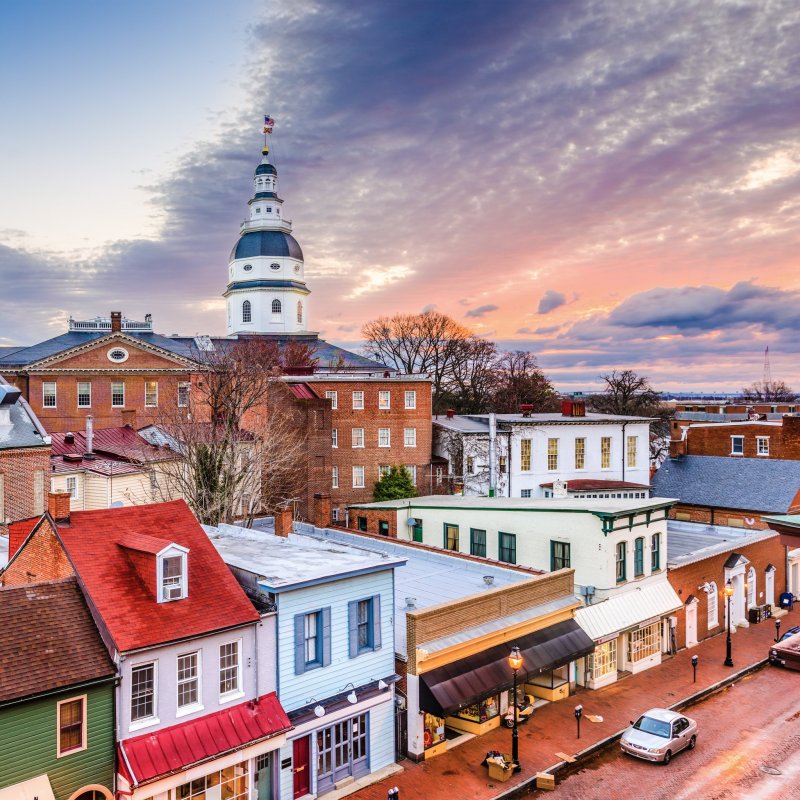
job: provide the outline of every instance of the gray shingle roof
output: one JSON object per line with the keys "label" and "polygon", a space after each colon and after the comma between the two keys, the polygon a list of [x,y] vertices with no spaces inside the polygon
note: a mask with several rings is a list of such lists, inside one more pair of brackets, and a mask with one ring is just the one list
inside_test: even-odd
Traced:
{"label": "gray shingle roof", "polygon": [[761,512],[783,513],[787,511],[800,490],[800,461],[768,459],[703,456],[687,456],[677,459],[667,459],[653,477],[652,485],[654,496],[675,497],[688,504]]}
{"label": "gray shingle roof", "polygon": [[[27,403],[21,397],[8,405],[4,404],[0,411],[0,450],[34,447],[42,447],[49,444],[49,439],[45,440],[44,431]],[[11,385],[0,376],[0,389],[14,389]],[[6,392],[0,392],[1,396]]]}

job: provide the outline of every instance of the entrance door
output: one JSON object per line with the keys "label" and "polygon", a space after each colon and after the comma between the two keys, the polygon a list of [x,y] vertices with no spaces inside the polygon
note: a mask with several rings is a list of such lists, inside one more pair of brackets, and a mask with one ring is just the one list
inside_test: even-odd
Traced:
{"label": "entrance door", "polygon": [[310,780],[309,759],[310,737],[307,736],[293,741],[293,774],[294,778],[293,787],[294,788],[293,795],[295,799],[310,793]]}
{"label": "entrance door", "polygon": [[686,628],[686,647],[692,647],[698,644],[697,633],[697,612],[698,600],[694,598],[685,606]]}
{"label": "entrance door", "polygon": [[271,753],[267,753],[256,756],[255,771],[255,781],[257,793],[257,800],[272,800],[272,784]]}
{"label": "entrance door", "polygon": [[367,714],[362,714],[317,731],[317,751],[318,755],[317,782],[317,794],[321,794],[334,788],[337,782],[349,776],[358,777],[369,772],[368,757],[368,743]]}

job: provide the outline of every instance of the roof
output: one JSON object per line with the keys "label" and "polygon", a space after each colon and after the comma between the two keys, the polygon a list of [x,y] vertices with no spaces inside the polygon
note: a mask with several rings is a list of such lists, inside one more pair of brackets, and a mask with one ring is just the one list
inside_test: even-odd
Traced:
{"label": "roof", "polygon": [[96,628],[75,577],[54,581],[0,589],[0,703],[10,701],[113,676],[115,668]]}
{"label": "roof", "polygon": [[683,716],[682,714],[668,709],[658,708],[653,708],[643,713],[643,715],[660,721],[671,722]]}
{"label": "roof", "polygon": [[235,244],[230,256],[230,260],[253,258],[261,256],[288,257],[303,261],[303,254],[299,244],[291,234],[278,230],[255,230],[243,233]]}
{"label": "roof", "polygon": [[52,472],[58,474],[78,472],[90,472],[108,477],[116,477],[126,475],[137,475],[146,471],[148,467],[128,463],[119,459],[103,457],[88,459],[82,457],[77,459],[68,459],[58,456],[51,456],[50,460]]}
{"label": "roof", "polygon": [[[259,616],[183,500],[172,502],[88,511],[72,512],[70,525],[57,524],[58,534],[94,606],[101,617],[118,650],[123,652],[201,635],[257,621]],[[188,597],[178,601],[159,603],[140,572],[122,543],[142,534],[171,542],[188,549]],[[10,525],[11,548],[13,552],[37,521],[29,520]]]}
{"label": "roof", "polygon": [[49,438],[45,433],[34,413],[21,397],[9,405],[0,406],[0,450],[39,447],[43,447],[49,445]]}
{"label": "roof", "polygon": [[667,563],[670,568],[676,568],[737,549],[778,536],[776,532],[769,530],[753,530],[672,520],[667,521]]}
{"label": "roof", "polygon": [[666,459],[654,476],[652,483],[654,494],[680,498],[681,502],[689,504],[761,512],[785,512],[789,510],[795,497],[800,490],[800,461],[716,456],[684,456],[678,459]]}
{"label": "roof", "polygon": [[[583,416],[566,416],[559,412],[550,413],[536,413],[525,415],[519,413],[513,414],[495,414],[498,426],[506,428],[512,425],[539,425],[543,424],[560,425],[585,425],[635,423],[649,423],[654,420],[648,417],[603,414],[588,412]],[[474,415],[434,416],[433,423],[444,428],[465,433],[488,433],[489,427],[489,414],[478,414]]]}
{"label": "roof", "polygon": [[317,395],[306,382],[301,383],[289,382],[287,385],[292,394],[299,399],[319,399]]}
{"label": "roof", "polygon": [[607,599],[579,609],[575,613],[575,619],[584,631],[594,640],[600,639],[610,634],[627,630],[645,621],[669,614],[681,608],[683,603],[664,575],[662,580],[648,586],[635,588]]}
{"label": "roof", "polygon": [[[109,455],[129,461],[150,463],[176,459],[176,453],[170,449],[155,446],[129,426],[94,429],[93,434],[93,452],[97,454]],[[76,431],[71,433],[73,440],[72,444],[66,441],[67,433],[52,433],[53,456],[60,456],[71,454],[83,454],[87,451],[85,431]]]}
{"label": "roof", "polygon": [[[571,479],[566,482],[568,492],[607,490],[630,489],[638,489],[649,490],[649,485],[642,484],[625,481],[609,480],[577,479]],[[553,482],[539,484],[543,488],[553,488]]]}
{"label": "roof", "polygon": [[287,537],[280,537],[264,529],[249,529],[223,524],[216,528],[205,527],[210,541],[226,564],[260,576],[259,582],[268,590],[276,592],[294,589],[376,571],[391,569],[404,563],[403,559],[386,557],[366,548],[335,542],[304,534],[292,533]]}
{"label": "roof", "polygon": [[135,785],[140,785],[177,772],[182,772],[198,764],[288,731],[292,726],[276,695],[273,691],[253,701],[247,701],[183,723],[121,741],[118,745],[120,769],[127,780]]}

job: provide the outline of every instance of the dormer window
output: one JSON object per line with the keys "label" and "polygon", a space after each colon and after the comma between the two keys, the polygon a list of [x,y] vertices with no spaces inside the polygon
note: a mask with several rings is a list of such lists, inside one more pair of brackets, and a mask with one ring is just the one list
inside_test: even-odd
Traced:
{"label": "dormer window", "polygon": [[161,554],[158,559],[158,602],[168,602],[182,599],[188,596],[187,554],[173,547]]}

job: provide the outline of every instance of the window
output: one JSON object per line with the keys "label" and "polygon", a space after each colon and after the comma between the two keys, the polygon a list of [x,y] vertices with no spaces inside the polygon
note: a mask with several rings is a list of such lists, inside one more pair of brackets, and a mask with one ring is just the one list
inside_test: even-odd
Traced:
{"label": "window", "polygon": [[128,352],[124,348],[118,347],[111,350],[107,353],[107,357],[110,361],[114,362],[121,363],[127,360],[129,356]]}
{"label": "window", "polygon": [[154,408],[158,406],[158,385],[157,381],[145,381],[145,407]]}
{"label": "window", "polygon": [[352,471],[352,482],[353,488],[364,488],[365,486],[364,480],[365,480],[364,470],[364,466],[353,466]]}
{"label": "window", "polygon": [[500,561],[513,564],[516,564],[516,535],[508,533],[499,532],[498,537],[498,557]]}
{"label": "window", "polygon": [[487,553],[486,546],[486,530],[470,528],[470,554],[474,556],[486,557]]}
{"label": "window", "polygon": [[131,718],[133,722],[154,717],[155,681],[155,662],[133,667],[131,671]]}
{"label": "window", "polygon": [[655,572],[660,569],[660,543],[661,533],[654,533],[651,538],[651,571]]}
{"label": "window", "polygon": [[332,488],[337,489],[339,488],[339,467],[335,465],[332,468]]}
{"label": "window", "polygon": [[77,404],[79,408],[86,408],[91,407],[91,382],[77,382]]}
{"label": "window", "polygon": [[522,489],[520,493],[521,498],[530,498],[531,496],[532,490],[530,489]]}
{"label": "window", "polygon": [[242,305],[242,323],[250,323],[252,320],[252,313],[251,304],[249,300],[245,300]]}
{"label": "window", "polygon": [[331,401],[331,406],[332,410],[337,410],[338,406],[338,391],[325,391],[325,397]]}
{"label": "window", "polygon": [[86,739],[86,696],[62,701],[57,704],[58,725],[59,729],[57,753],[57,758],[75,751],[86,749],[87,744]]}
{"label": "window", "polygon": [[[336,508],[332,509],[332,520],[337,523],[340,519],[340,509]],[[338,467],[337,469],[337,487],[338,485]]]}
{"label": "window", "polygon": [[443,467],[437,466],[435,471],[436,481],[437,486],[442,484],[443,480]]}
{"label": "window", "polygon": [[504,475],[507,471],[507,459],[505,455],[500,455],[498,460],[499,468],[499,473]]}
{"label": "window", "polygon": [[719,624],[718,609],[718,590],[716,582],[711,581],[708,585],[707,592],[707,625],[708,629],[714,628]]}
{"label": "window", "polygon": [[66,477],[66,489],[70,494],[71,499],[77,499],[77,477]]}
{"label": "window", "polygon": [[416,447],[417,441],[417,432],[416,428],[404,428],[404,447]]}
{"label": "window", "polygon": [[180,382],[178,385],[178,392],[177,401],[178,407],[188,407],[189,403],[189,398],[190,384],[187,382]]}
{"label": "window", "polygon": [[228,800],[249,800],[249,761],[244,761],[240,763],[218,770],[177,787],[174,797],[180,800],[203,800],[210,797],[222,797]]}
{"label": "window", "polygon": [[617,671],[617,640],[613,639],[597,646],[592,654],[590,654],[588,666],[592,679],[595,680],[606,675]]}
{"label": "window", "polygon": [[627,466],[630,468],[635,468],[637,464],[637,457],[638,437],[634,436],[627,436]]}
{"label": "window", "polygon": [[551,571],[555,571],[564,568],[570,568],[571,564],[570,555],[570,543],[566,542],[551,540],[550,544],[551,566]]}
{"label": "window", "polygon": [[250,270],[251,272],[253,268],[251,264],[247,264],[243,266],[243,270],[249,272]]}
{"label": "window", "polygon": [[378,446],[381,447],[386,448],[390,447],[390,428],[380,428],[378,431]]}
{"label": "window", "polygon": [[660,624],[657,622],[638,630],[631,631],[628,635],[628,661],[634,663],[645,659],[660,652],[660,637],[659,630]]}
{"label": "window", "polygon": [[179,553],[174,555],[160,557],[161,589],[159,596],[159,602],[165,602],[182,599],[187,596],[185,575],[186,571],[186,555]]}
{"label": "window", "polygon": [[380,613],[380,595],[375,595],[369,598],[348,602],[349,649],[349,657],[353,658],[364,652],[378,650],[381,646]]}
{"label": "window", "polygon": [[412,537],[413,541],[419,543],[423,542],[423,522],[419,519],[415,519],[415,523],[412,529]]}
{"label": "window", "polygon": [[378,535],[389,537],[389,522],[385,520],[379,520],[378,525]]}
{"label": "window", "polygon": [[359,531],[366,532],[368,529],[368,521],[366,517],[362,516],[358,516],[357,521],[357,528]]}
{"label": "window", "polygon": [[281,267],[280,263],[274,262],[270,264],[270,269],[274,270],[275,271],[279,271]]}
{"label": "window", "polygon": [[611,466],[611,437],[601,437],[601,469],[609,469]]}
{"label": "window", "polygon": [[531,439],[522,439],[520,442],[520,467],[521,471],[531,471]]}
{"label": "window", "polygon": [[416,390],[404,391],[405,409],[409,410],[416,409]]}
{"label": "window", "polygon": [[381,390],[379,392],[379,396],[378,409],[390,409],[390,391],[385,390]]}
{"label": "window", "polygon": [[644,537],[635,538],[634,545],[634,574],[638,577],[644,574]]}
{"label": "window", "polygon": [[416,485],[417,478],[416,473],[417,470],[416,465],[405,465],[405,469],[409,476],[411,480],[412,484]]}
{"label": "window", "polygon": [[556,438],[548,438],[547,462],[548,470],[550,471],[554,471],[558,469],[558,448],[559,440]]}
{"label": "window", "polygon": [[352,444],[352,448],[364,448],[364,428],[352,428],[351,434]]}
{"label": "window", "polygon": [[744,437],[740,435],[738,436],[731,436],[731,455],[743,455],[744,449]]}
{"label": "window", "polygon": [[332,448],[338,448],[338,429],[333,428],[331,431],[332,443]]}
{"label": "window", "polygon": [[575,470],[581,470],[585,468],[585,462],[586,440],[585,438],[576,438],[575,442],[574,458]]}
{"label": "window", "polygon": [[328,666],[330,662],[330,607],[320,609],[296,615],[295,620],[295,674],[301,674],[312,669]]}
{"label": "window", "polygon": [[177,661],[177,704],[179,709],[200,703],[199,688],[199,651],[178,656]]}
{"label": "window", "polygon": [[43,382],[42,387],[42,405],[46,408],[55,408],[57,403],[57,387],[56,382]]}
{"label": "window", "polygon": [[390,465],[386,464],[382,464],[378,466],[378,480],[382,479],[390,473],[391,469]]}
{"label": "window", "polygon": [[352,391],[352,408],[355,410],[364,410],[364,391]]}
{"label": "window", "polygon": [[274,299],[271,304],[271,310],[272,314],[277,315],[281,315],[282,307],[280,299]]}
{"label": "window", "polygon": [[125,387],[124,382],[111,382],[111,404],[113,408],[120,408],[125,406]]}
{"label": "window", "polygon": [[618,583],[626,580],[626,542],[621,542],[616,545],[616,580]]}
{"label": "window", "polygon": [[459,550],[459,529],[457,525],[455,525],[444,523],[444,547],[446,550],[457,551]]}
{"label": "window", "polygon": [[757,437],[757,456],[769,456],[769,437]]}
{"label": "window", "polygon": [[298,323],[302,323],[303,319],[303,309],[302,302],[298,300],[297,307],[297,321]]}
{"label": "window", "polygon": [[219,692],[221,696],[233,693],[238,693],[240,688],[240,660],[239,656],[240,646],[240,641],[234,641],[220,645],[219,652]]}
{"label": "window", "polygon": [[470,475],[474,474],[475,469],[474,464],[474,459],[472,456],[468,456],[466,460],[466,473]]}

